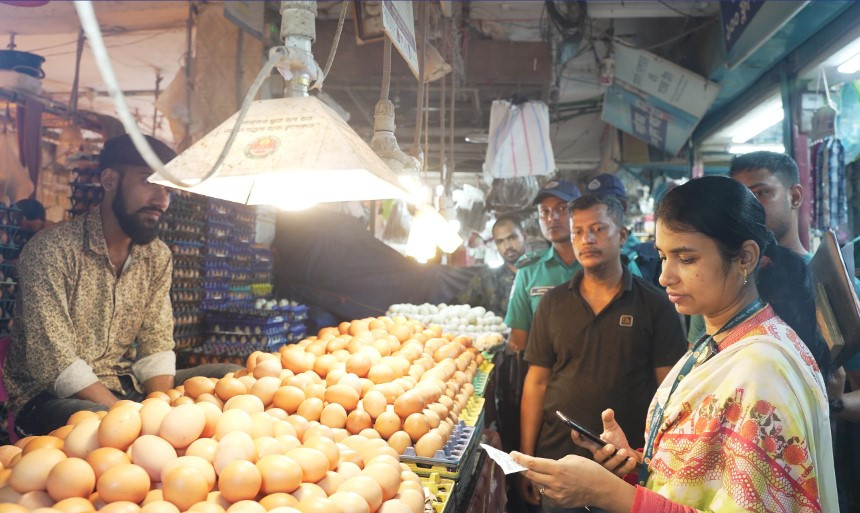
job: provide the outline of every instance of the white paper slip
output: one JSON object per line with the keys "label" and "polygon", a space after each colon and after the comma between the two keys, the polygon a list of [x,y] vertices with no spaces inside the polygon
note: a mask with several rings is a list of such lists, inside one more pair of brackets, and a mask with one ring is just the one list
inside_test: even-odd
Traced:
{"label": "white paper slip", "polygon": [[506,475],[513,473],[520,472],[528,469],[515,461],[509,454],[482,443],[480,445],[487,453],[503,470]]}

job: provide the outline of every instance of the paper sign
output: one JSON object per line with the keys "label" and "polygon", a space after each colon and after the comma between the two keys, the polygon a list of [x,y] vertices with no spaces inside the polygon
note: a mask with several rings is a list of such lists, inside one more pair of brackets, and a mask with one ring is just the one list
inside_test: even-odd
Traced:
{"label": "paper sign", "polygon": [[506,475],[527,470],[529,469],[514,461],[509,454],[494,448],[488,445],[481,443],[480,446],[487,452],[488,456],[500,466]]}
{"label": "paper sign", "polygon": [[418,60],[413,9],[413,1],[403,1],[383,0],[382,18],[384,31],[407,63],[415,78],[419,78]]}

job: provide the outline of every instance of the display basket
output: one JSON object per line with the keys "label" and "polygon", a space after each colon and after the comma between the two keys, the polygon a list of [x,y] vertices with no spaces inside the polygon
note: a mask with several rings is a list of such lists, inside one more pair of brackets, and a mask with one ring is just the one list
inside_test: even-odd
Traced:
{"label": "display basket", "polygon": [[448,506],[454,503],[450,500],[454,493],[456,482],[452,480],[441,477],[439,473],[434,472],[427,476],[420,479],[425,491],[429,491],[429,501],[435,513],[454,513]]}
{"label": "display basket", "polygon": [[475,396],[484,397],[487,385],[491,374],[494,367],[493,363],[485,359],[485,360],[478,369],[473,380],[474,392]]}
{"label": "display basket", "polygon": [[437,451],[433,458],[418,457],[415,453],[414,448],[408,447],[400,457],[400,461],[408,465],[419,476],[429,476],[433,473],[438,473],[442,478],[458,480],[464,469],[468,468],[467,461],[474,457],[477,452],[476,448],[483,428],[483,415],[481,415],[474,426],[469,426],[464,421],[460,420],[452,433],[443,449]]}

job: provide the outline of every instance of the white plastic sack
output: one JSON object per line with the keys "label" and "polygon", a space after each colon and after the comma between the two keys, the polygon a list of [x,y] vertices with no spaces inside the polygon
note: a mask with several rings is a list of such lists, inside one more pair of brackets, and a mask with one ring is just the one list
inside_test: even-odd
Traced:
{"label": "white plastic sack", "polygon": [[530,176],[544,176],[555,172],[555,162],[550,139],[548,106],[541,101],[529,101],[516,105],[507,100],[497,100],[492,103],[489,132],[489,142],[484,164],[484,174],[494,178],[516,178]]}

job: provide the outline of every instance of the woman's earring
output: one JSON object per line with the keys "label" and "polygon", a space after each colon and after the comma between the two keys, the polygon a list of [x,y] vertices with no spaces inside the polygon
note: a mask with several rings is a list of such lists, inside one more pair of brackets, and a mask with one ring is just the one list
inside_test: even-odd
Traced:
{"label": "woman's earring", "polygon": [[747,270],[745,269],[743,269],[743,284],[746,285],[748,284],[748,277]]}

